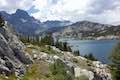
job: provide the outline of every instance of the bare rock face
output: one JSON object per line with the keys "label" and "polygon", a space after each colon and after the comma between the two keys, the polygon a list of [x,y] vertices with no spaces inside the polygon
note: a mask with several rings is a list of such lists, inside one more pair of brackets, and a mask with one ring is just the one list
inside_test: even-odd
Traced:
{"label": "bare rock face", "polygon": [[13,48],[13,50],[17,59],[19,59],[22,63],[27,64],[32,63],[32,61],[30,57],[29,57],[27,53],[25,56],[25,53],[23,51],[16,48]]}
{"label": "bare rock face", "polygon": [[6,21],[5,24],[5,25],[0,27],[0,73],[10,74],[11,73],[17,71],[15,70],[21,68],[19,67],[24,67],[24,64],[30,64],[32,63],[32,59],[31,59],[30,55],[26,54],[23,50],[25,47],[25,46],[18,38],[15,34],[17,34],[10,28],[11,24],[10,26]]}

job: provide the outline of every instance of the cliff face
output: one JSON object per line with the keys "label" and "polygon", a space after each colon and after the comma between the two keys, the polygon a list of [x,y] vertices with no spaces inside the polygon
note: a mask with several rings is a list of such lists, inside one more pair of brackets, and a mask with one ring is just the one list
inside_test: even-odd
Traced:
{"label": "cliff face", "polygon": [[18,38],[15,34],[15,33],[10,27],[11,25],[6,22],[5,21],[5,25],[4,26],[0,26],[0,73],[4,73],[9,74],[16,71],[16,69],[20,69],[18,68],[23,67],[25,71],[24,64],[31,64],[32,62],[32,60],[29,54],[26,53],[22,50],[26,47],[24,45]]}

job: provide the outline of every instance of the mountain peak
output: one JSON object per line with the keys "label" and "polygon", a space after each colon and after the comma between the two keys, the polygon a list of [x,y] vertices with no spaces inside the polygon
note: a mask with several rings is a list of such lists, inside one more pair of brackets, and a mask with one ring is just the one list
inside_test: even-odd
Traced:
{"label": "mountain peak", "polygon": [[15,30],[19,33],[26,35],[31,35],[36,33],[34,32],[38,29],[42,29],[43,27],[42,28],[42,23],[38,20],[28,14],[27,11],[21,10],[22,9],[17,9],[15,13],[11,14],[9,14],[3,11],[0,11],[1,15],[3,16],[5,20],[9,22],[9,23],[13,25],[13,28],[15,28]]}
{"label": "mountain peak", "polygon": [[100,24],[102,23],[93,22],[85,20],[83,21],[79,21],[71,25],[72,26],[81,26],[79,25],[84,26],[82,25],[87,26],[95,25],[93,26],[98,25],[104,26],[105,25],[107,26],[107,24]]}
{"label": "mountain peak", "polygon": [[15,14],[20,15],[25,15],[23,16],[27,15],[28,17],[28,13],[26,11],[19,9],[17,9]]}
{"label": "mountain peak", "polygon": [[27,12],[21,9],[17,9],[16,12],[17,13],[18,13],[22,12],[27,13]]}
{"label": "mountain peak", "polygon": [[9,14],[4,11],[0,11],[1,16],[3,14]]}

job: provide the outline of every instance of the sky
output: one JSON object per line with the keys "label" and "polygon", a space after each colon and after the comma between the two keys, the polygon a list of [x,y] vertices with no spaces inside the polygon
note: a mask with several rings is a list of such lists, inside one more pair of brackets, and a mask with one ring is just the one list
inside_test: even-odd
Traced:
{"label": "sky", "polygon": [[43,21],[50,20],[68,20],[74,22],[85,20],[96,22],[107,24],[120,24],[120,0],[0,0],[0,11],[5,11],[9,13],[13,13],[18,9],[26,10],[29,14],[37,19],[38,19],[43,22]]}

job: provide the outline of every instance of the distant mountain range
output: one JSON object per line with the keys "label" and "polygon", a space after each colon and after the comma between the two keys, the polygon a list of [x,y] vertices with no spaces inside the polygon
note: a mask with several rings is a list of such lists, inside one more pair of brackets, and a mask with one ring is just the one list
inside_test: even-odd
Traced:
{"label": "distant mountain range", "polygon": [[29,16],[29,14],[25,11],[19,9],[13,14],[9,14],[3,11],[0,12],[1,14],[4,18],[4,19],[14,26],[15,30],[20,33],[23,34],[27,34],[31,35],[31,33],[33,33],[38,29],[43,29],[42,24],[41,22],[33,17]]}
{"label": "distant mountain range", "polygon": [[110,27],[112,25],[107,25],[94,22],[86,21],[80,21],[78,22],[77,22],[69,26],[71,29],[72,27],[72,31],[73,30],[77,28],[77,30],[84,31],[92,31],[96,29],[102,29],[100,28]]}
{"label": "distant mountain range", "polygon": [[14,14],[9,14],[4,11],[0,11],[0,13],[4,18],[4,19],[14,26],[15,30],[20,33],[26,35],[30,35],[39,34],[39,33],[44,31],[49,28],[58,27],[65,26],[71,24],[70,21],[49,21],[43,22],[43,23],[33,17],[29,15],[26,11],[18,9]]}
{"label": "distant mountain range", "polygon": [[83,39],[84,38],[92,38],[102,36],[112,35],[116,36],[120,36],[120,26],[116,26],[104,24],[96,23],[97,22],[84,21],[81,21],[77,22],[71,25],[64,27],[60,32],[59,30],[56,34],[55,32],[56,35],[70,37],[79,38]]}
{"label": "distant mountain range", "polygon": [[60,27],[67,26],[73,24],[69,21],[60,21],[54,20],[56,21],[51,21],[47,20],[49,21],[43,22],[43,26],[47,28]]}
{"label": "distant mountain range", "polygon": [[[72,24],[72,22],[68,21],[60,21],[56,20],[52,21],[54,20],[48,21],[50,20],[47,21],[42,23],[43,28],[44,26],[44,31],[42,32],[47,33],[52,33],[57,32],[61,30],[63,30],[63,28],[67,26]],[[38,29],[36,32],[37,34],[41,32],[42,31]]]}
{"label": "distant mountain range", "polygon": [[84,36],[82,37],[94,36],[107,35],[111,35],[113,34],[118,35],[120,32],[120,27],[118,26],[109,25],[97,23],[96,22],[84,21],[79,21],[75,23],[73,23],[69,21],[58,21],[58,20],[42,22],[29,15],[26,11],[18,9],[14,14],[9,14],[4,11],[0,11],[0,13],[4,18],[7,21],[14,26],[14,29],[18,32],[25,35],[40,35],[42,32],[42,34],[47,33],[53,33],[57,32],[59,35],[75,37],[79,37]]}

